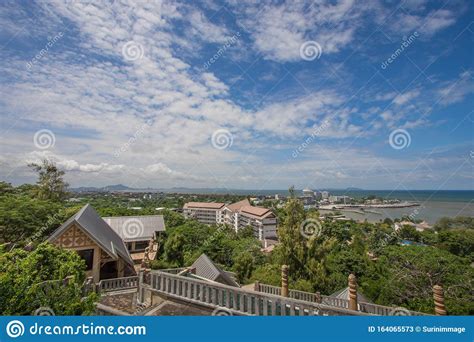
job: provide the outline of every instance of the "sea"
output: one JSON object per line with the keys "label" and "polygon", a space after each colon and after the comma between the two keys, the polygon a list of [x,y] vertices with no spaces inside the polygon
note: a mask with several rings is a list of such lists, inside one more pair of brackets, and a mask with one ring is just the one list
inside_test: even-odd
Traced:
{"label": "sea", "polygon": [[[398,199],[402,201],[417,202],[420,206],[403,208],[370,208],[371,213],[367,212],[363,214],[344,210],[342,212],[345,216],[358,221],[378,222],[388,218],[393,219],[408,216],[416,220],[420,219],[432,224],[436,223],[442,217],[474,216],[474,190],[372,190],[350,189],[318,189],[318,191],[327,191],[332,195],[340,196],[345,195],[354,198],[361,198],[373,195],[379,198],[388,199]],[[212,194],[225,194],[246,195],[253,196],[273,195],[289,196],[288,190],[259,190],[225,189],[188,189],[181,191],[174,189],[173,192]],[[295,190],[297,195],[302,194],[301,190]]]}

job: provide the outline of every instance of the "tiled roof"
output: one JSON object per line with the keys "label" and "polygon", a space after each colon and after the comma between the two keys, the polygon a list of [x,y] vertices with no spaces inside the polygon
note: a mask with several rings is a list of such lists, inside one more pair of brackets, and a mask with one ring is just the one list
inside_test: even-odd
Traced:
{"label": "tiled roof", "polygon": [[235,211],[239,211],[242,207],[249,206],[250,206],[250,202],[246,199],[243,200],[226,206],[227,210],[228,209],[235,212]]}
{"label": "tiled roof", "polygon": [[272,211],[270,209],[266,208],[250,206],[244,206],[246,207],[242,207],[240,211],[243,214],[248,214],[252,215],[256,217],[263,218],[269,216],[269,214],[272,214]]}
{"label": "tiled roof", "polygon": [[184,208],[193,208],[197,209],[201,208],[206,209],[218,209],[222,208],[225,204],[226,203],[208,202],[189,202],[184,205]]}
{"label": "tiled roof", "polygon": [[145,215],[141,216],[127,216],[107,217],[103,217],[103,220],[126,242],[134,241],[149,240],[154,238],[155,232],[165,231],[165,227],[164,220],[162,215]]}
{"label": "tiled roof", "polygon": [[99,246],[111,256],[117,260],[119,256],[131,265],[133,266],[134,264],[126,247],[122,239],[99,215],[96,211],[90,204],[87,204],[74,215],[70,218],[54,232],[48,239],[48,241],[52,242],[64,231],[74,223],[84,230]]}

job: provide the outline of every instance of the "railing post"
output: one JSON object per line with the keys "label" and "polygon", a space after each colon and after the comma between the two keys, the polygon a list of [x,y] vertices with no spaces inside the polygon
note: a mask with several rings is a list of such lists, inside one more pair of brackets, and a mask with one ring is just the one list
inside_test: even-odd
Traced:
{"label": "railing post", "polygon": [[281,296],[286,297],[288,297],[288,267],[287,265],[283,265],[282,267],[281,276]]}
{"label": "railing post", "polygon": [[260,292],[260,286],[259,281],[255,281],[254,286],[254,291],[259,292]]}
{"label": "railing post", "polygon": [[444,293],[443,288],[439,285],[434,285],[433,288],[433,295],[435,307],[435,314],[439,316],[443,316],[447,314],[444,302]]}
{"label": "railing post", "polygon": [[349,309],[352,310],[356,311],[358,307],[357,302],[357,286],[356,277],[354,274],[350,274],[348,279],[349,281]]}
{"label": "railing post", "polygon": [[141,269],[139,270],[138,281],[138,297],[137,299],[138,303],[143,303],[144,301],[144,290],[143,285],[144,277],[144,273],[143,269]]}
{"label": "railing post", "polygon": [[315,294],[315,299],[316,303],[321,303],[322,301],[321,295],[319,291],[318,290]]}

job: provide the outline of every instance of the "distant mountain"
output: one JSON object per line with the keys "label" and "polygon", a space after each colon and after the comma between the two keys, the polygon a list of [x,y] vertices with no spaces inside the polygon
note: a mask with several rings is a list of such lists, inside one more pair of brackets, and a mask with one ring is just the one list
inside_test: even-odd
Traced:
{"label": "distant mountain", "polygon": [[116,184],[118,185],[111,185],[103,187],[83,187],[71,188],[70,190],[74,192],[100,192],[121,191],[128,191],[137,190],[121,184]]}
{"label": "distant mountain", "polygon": [[110,185],[102,188],[102,190],[107,191],[120,191],[133,190],[133,188],[131,188],[122,184],[119,184],[115,185]]}

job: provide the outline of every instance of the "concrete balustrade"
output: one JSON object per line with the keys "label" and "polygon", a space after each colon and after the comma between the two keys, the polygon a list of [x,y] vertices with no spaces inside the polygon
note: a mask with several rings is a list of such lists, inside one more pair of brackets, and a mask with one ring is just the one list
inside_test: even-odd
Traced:
{"label": "concrete balustrade", "polygon": [[200,280],[159,271],[150,271],[150,282],[141,284],[146,291],[155,292],[169,297],[178,299],[198,305],[205,306],[211,308],[226,308],[230,314],[241,315],[250,315],[273,316],[279,315],[286,316],[333,315],[366,315],[368,314],[355,311],[351,311],[343,308],[333,307],[323,304],[309,302],[292,298],[286,298],[276,295],[259,292],[247,291],[242,289],[221,284],[207,282]]}
{"label": "concrete balustrade", "polygon": [[133,276],[131,277],[126,277],[109,279],[101,280],[99,283],[98,288],[100,292],[115,291],[125,289],[137,288],[139,283],[138,278],[137,276]]}

